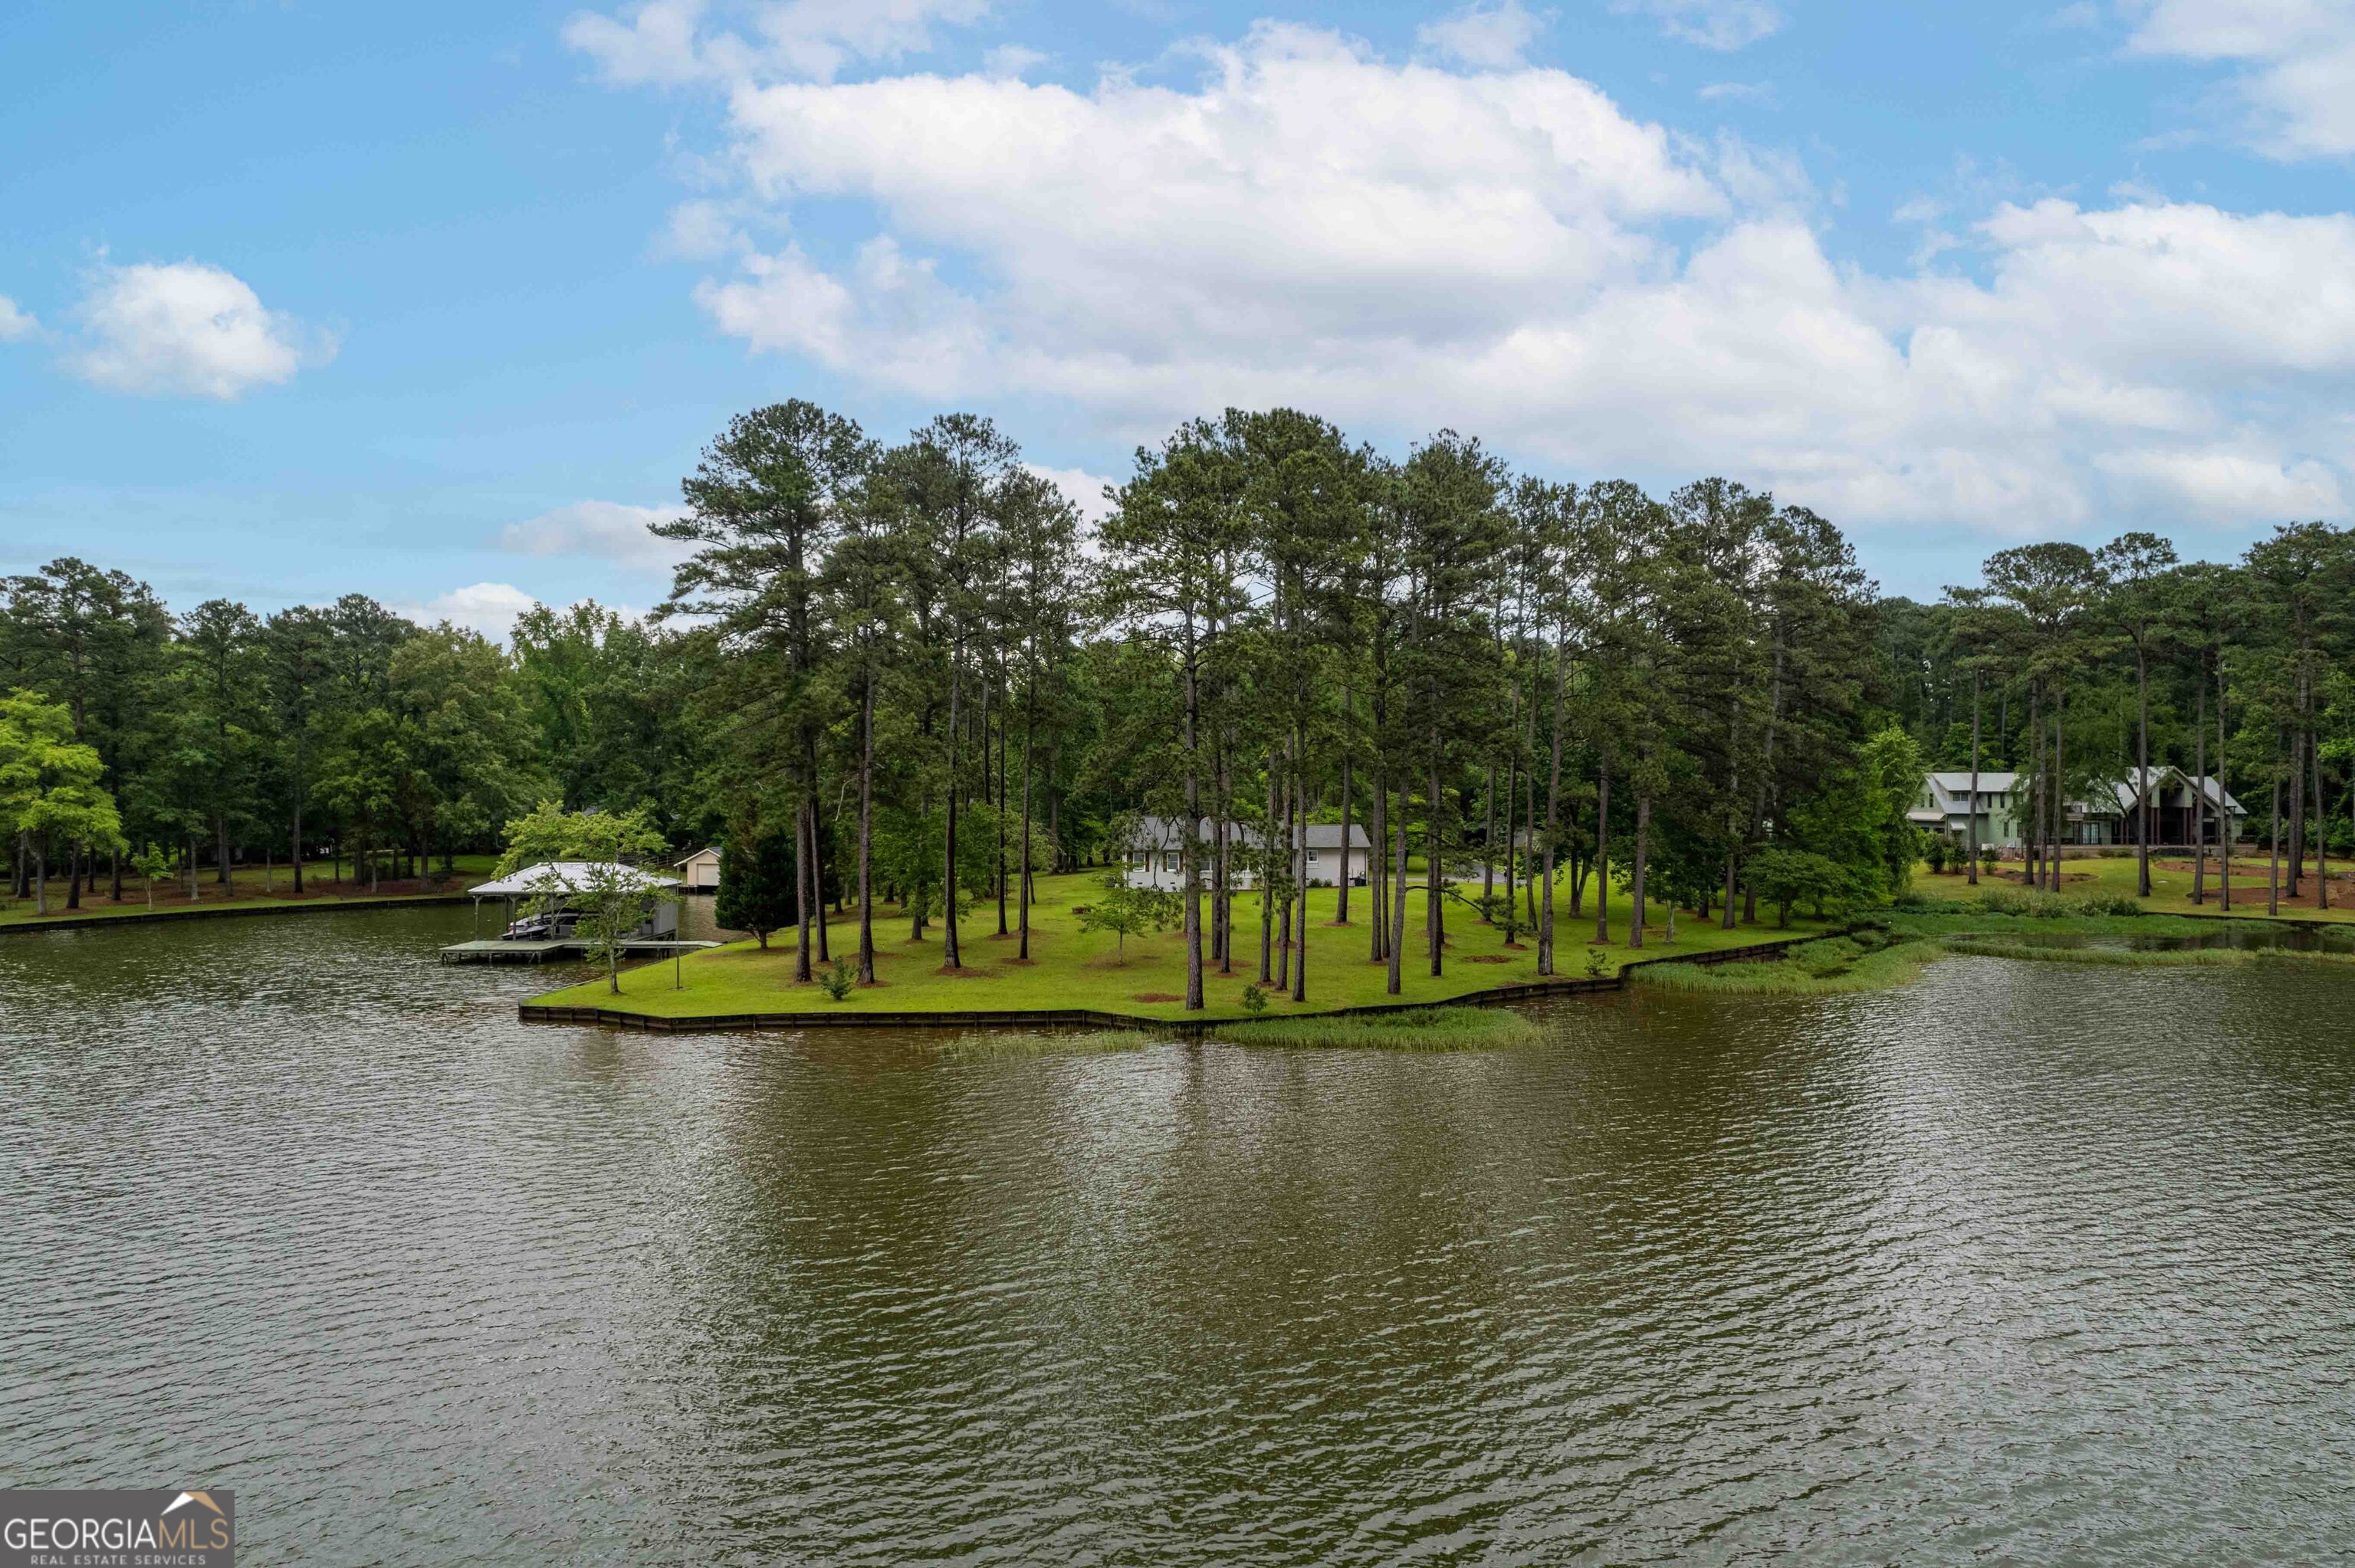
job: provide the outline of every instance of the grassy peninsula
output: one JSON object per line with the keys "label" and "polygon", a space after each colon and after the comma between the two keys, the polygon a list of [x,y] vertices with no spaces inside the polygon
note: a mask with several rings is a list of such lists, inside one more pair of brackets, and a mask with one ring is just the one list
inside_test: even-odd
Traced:
{"label": "grassy peninsula", "polygon": [[[909,941],[906,921],[878,910],[878,982],[833,1001],[818,983],[794,983],[794,934],[783,932],[764,950],[748,940],[696,955],[677,967],[659,963],[623,973],[618,998],[599,980],[534,998],[535,1005],[600,1008],[661,1017],[720,1016],[745,1013],[954,1012],[1082,1009],[1148,1019],[1184,1018],[1184,948],[1175,930],[1118,940],[1109,933],[1082,930],[1072,911],[1103,894],[1100,873],[1039,878],[1028,962],[1018,958],[1016,938],[996,937],[995,905],[976,906],[964,922],[964,968],[943,969],[937,927],[922,941]],[[1516,947],[1460,903],[1450,902],[1444,974],[1433,979],[1420,952],[1407,954],[1400,997],[1386,993],[1386,967],[1369,960],[1368,893],[1351,889],[1350,925],[1337,926],[1337,891],[1326,887],[1309,893],[1306,1001],[1298,1003],[1267,987],[1265,1016],[1278,1018],[1404,1002],[1434,1003],[1538,980],[1534,938],[1524,933]],[[1614,889],[1610,943],[1596,947],[1591,893],[1582,919],[1571,919],[1566,883],[1557,902],[1557,979],[1611,978],[1630,960],[1757,945],[1824,929],[1822,922],[1796,921],[1787,932],[1764,922],[1727,931],[1681,914],[1671,941],[1657,905],[1640,949],[1626,947],[1628,907],[1622,890]],[[1236,901],[1237,948],[1231,975],[1207,964],[1205,1019],[1240,1022],[1252,1018],[1244,995],[1258,977],[1258,906],[1246,895]],[[829,949],[839,956],[856,950],[856,916],[829,920]],[[1420,919],[1420,888],[1411,896],[1410,924]]]}

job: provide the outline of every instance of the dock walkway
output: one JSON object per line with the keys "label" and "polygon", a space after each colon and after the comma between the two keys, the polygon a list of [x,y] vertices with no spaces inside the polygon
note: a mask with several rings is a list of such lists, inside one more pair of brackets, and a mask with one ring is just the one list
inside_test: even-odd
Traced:
{"label": "dock walkway", "polygon": [[[577,938],[556,939],[478,939],[442,948],[442,962],[538,963],[569,958],[587,958],[592,950],[591,943]],[[623,956],[631,958],[661,958],[707,949],[722,945],[715,941],[661,938],[629,939],[620,944]]]}

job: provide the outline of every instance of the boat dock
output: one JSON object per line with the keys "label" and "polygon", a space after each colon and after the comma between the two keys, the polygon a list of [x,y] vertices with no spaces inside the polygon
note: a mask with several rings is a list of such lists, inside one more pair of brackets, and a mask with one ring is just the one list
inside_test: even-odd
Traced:
{"label": "boat dock", "polygon": [[[592,949],[591,943],[578,938],[555,939],[477,939],[442,948],[442,962],[537,963],[589,957]],[[620,943],[622,955],[633,959],[674,957],[720,946],[716,941],[666,938],[632,938]]]}

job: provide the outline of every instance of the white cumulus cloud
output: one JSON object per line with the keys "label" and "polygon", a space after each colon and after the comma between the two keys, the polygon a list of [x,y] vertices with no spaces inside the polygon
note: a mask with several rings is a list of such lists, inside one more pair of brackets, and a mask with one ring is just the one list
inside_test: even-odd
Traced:
{"label": "white cumulus cloud", "polygon": [[1612,0],[1614,11],[1652,16],[1661,23],[1663,29],[1672,37],[1715,50],[1729,51],[1742,48],[1779,30],[1785,19],[1779,8],[1769,0]]}
{"label": "white cumulus cloud", "polygon": [[1392,442],[1445,425],[1478,431],[1521,459],[1591,473],[1733,472],[1854,524],[1958,524],[2001,535],[2101,525],[2122,513],[2155,522],[2328,514],[2355,472],[2355,217],[2248,213],[2124,192],[2105,206],[1960,195],[1913,270],[1882,274],[1834,260],[1813,224],[1806,171],[1791,155],[1637,120],[1593,84],[1558,69],[1392,61],[1329,31],[1263,23],[1232,43],[1204,45],[1197,80],[1153,86],[1113,71],[1085,90],[984,75],[739,81],[727,97],[735,202],[784,230],[805,201],[869,215],[872,230],[845,249],[812,238],[741,252],[698,285],[698,297],[720,332],[869,387],[946,402],[1034,397],[1077,408],[1105,439],[1154,440],[1178,418],[1231,406],[1302,405]]}
{"label": "white cumulus cloud", "polygon": [[432,625],[446,621],[502,642],[511,634],[516,620],[540,601],[513,585],[485,581],[451,590],[422,601],[395,601],[387,606],[397,614],[422,625]]}
{"label": "white cumulus cloud", "polygon": [[2285,458],[2277,452],[2226,448],[2179,451],[2154,450],[2103,455],[2095,463],[2118,482],[2122,497],[2146,501],[2169,514],[2215,525],[2248,524],[2251,521],[2344,516],[2347,494],[2339,475],[2317,461]]}
{"label": "white cumulus cloud", "polygon": [[1442,19],[1419,26],[1417,40],[1424,48],[1476,68],[1503,68],[1519,64],[1523,54],[1543,28],[1544,21],[1516,0],[1501,0],[1497,5],[1471,5]]}
{"label": "white cumulus cloud", "polygon": [[677,508],[647,507],[591,499],[558,507],[502,528],[498,543],[503,550],[536,556],[585,556],[632,567],[667,569],[692,553],[691,547],[650,533],[651,524],[676,520],[681,514]]}
{"label": "white cumulus cloud", "polygon": [[84,378],[110,389],[144,395],[176,394],[231,399],[257,387],[285,383],[304,366],[333,356],[334,342],[265,307],[250,286],[222,268],[192,261],[101,266],[76,313],[81,340],[69,363]]}
{"label": "white cumulus cloud", "polygon": [[562,29],[565,41],[594,58],[607,79],[622,85],[734,79],[761,71],[827,81],[848,64],[869,59],[893,60],[932,48],[935,26],[973,24],[988,15],[989,0],[767,0],[715,7],[702,0],[645,0],[621,18],[596,13],[577,13]]}
{"label": "white cumulus cloud", "polygon": [[0,294],[0,342],[14,341],[30,336],[38,330],[38,323],[31,314],[24,311],[10,298]]}
{"label": "white cumulus cloud", "polygon": [[2137,22],[2127,45],[2132,53],[2231,64],[2238,68],[2231,86],[2243,115],[2242,134],[2252,145],[2276,158],[2342,157],[2355,153],[2355,8],[2341,0],[2127,0]]}
{"label": "white cumulus cloud", "polygon": [[1107,486],[1116,484],[1116,481],[1077,467],[1060,468],[1030,461],[1024,465],[1032,474],[1053,482],[1076,509],[1083,520],[1091,524],[1100,523],[1114,508],[1103,493]]}

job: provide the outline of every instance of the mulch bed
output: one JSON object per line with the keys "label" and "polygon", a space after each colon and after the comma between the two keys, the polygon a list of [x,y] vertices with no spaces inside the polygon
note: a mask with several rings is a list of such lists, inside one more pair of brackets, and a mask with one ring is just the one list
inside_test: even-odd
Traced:
{"label": "mulch bed", "polygon": [[943,965],[936,971],[941,977],[973,980],[998,978],[987,970],[961,966]]}
{"label": "mulch bed", "polygon": [[1515,961],[1508,955],[1470,955],[1461,958],[1459,961],[1476,964],[1504,964]]}
{"label": "mulch bed", "polygon": [[1135,993],[1131,1000],[1143,1003],[1164,1003],[1183,1001],[1183,997],[1178,994],[1162,992]]}

